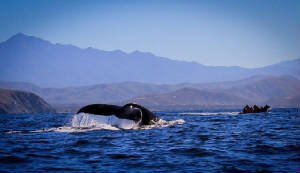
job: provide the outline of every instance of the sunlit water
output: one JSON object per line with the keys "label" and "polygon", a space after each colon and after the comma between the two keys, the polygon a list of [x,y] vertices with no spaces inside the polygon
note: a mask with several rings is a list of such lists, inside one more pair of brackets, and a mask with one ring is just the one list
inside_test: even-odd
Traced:
{"label": "sunlit water", "polygon": [[120,120],[115,117],[105,117],[87,114],[76,115],[72,114],[34,114],[0,115],[0,172],[104,172],[290,172],[300,172],[300,122],[299,109],[273,109],[269,114],[238,114],[238,110],[230,110],[167,112],[155,112],[162,120],[153,125],[140,127],[134,122],[127,120]]}

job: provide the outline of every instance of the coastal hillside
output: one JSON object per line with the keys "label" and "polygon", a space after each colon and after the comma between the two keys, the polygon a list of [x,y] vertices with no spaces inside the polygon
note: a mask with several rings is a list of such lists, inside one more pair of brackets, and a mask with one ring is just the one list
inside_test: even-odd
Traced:
{"label": "coastal hillside", "polygon": [[90,85],[101,83],[117,83],[129,81],[157,84],[202,83],[228,81],[238,80],[257,75],[290,75],[299,78],[299,59],[290,60],[264,67],[256,68],[244,68],[236,66],[227,67],[223,66],[207,66],[196,62],[180,61],[158,56],[151,53],[136,51],[128,53],[119,50],[111,51],[107,51],[91,48],[84,49],[71,45],[55,44],[37,37],[29,36],[20,33],[13,36],[0,44],[0,57],[1,61],[0,68],[0,81],[15,81],[20,82],[24,81],[37,84],[43,87],[64,87]]}
{"label": "coastal hillside", "polygon": [[268,76],[264,78],[253,82],[252,82],[233,87],[225,90],[225,92],[230,93],[237,95],[246,99],[248,99],[255,103],[268,103],[272,97],[273,99],[274,97],[274,101],[279,101],[283,99],[294,97],[299,97],[300,85],[300,81],[297,79],[291,76],[277,76],[279,77],[272,76]]}
{"label": "coastal hillside", "polygon": [[300,96],[299,94],[294,96],[280,97],[273,97],[267,100],[266,103],[273,106],[274,107],[287,108],[285,107],[300,108]]}
{"label": "coastal hillside", "polygon": [[48,113],[55,112],[55,110],[46,102],[41,98],[33,93],[22,91],[13,90],[3,89],[0,88],[0,112],[1,114],[5,114],[10,113],[8,114],[17,113]]}

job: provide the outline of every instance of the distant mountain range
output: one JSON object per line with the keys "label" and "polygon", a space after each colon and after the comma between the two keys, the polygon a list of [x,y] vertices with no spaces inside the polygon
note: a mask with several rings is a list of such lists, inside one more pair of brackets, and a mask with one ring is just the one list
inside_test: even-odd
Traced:
{"label": "distant mountain range", "polygon": [[255,76],[241,80],[212,83],[185,83],[173,85],[170,84],[166,85],[153,84],[134,82],[127,82],[95,85],[79,87],[53,88],[42,88],[30,83],[10,82],[0,82],[0,88],[5,88],[30,91],[39,95],[56,108],[62,108],[71,107],[72,111],[76,111],[81,106],[94,103],[112,103],[121,105],[129,102],[133,102],[141,104],[157,110],[161,110],[167,108],[193,109],[204,107],[230,107],[240,108],[246,104],[269,104],[273,107],[300,107],[300,82],[297,78],[290,76]]}
{"label": "distant mountain range", "polygon": [[[300,73],[299,68],[299,59],[284,62],[261,68],[255,68],[251,69],[238,67],[206,66],[193,62],[177,61],[153,55],[154,54],[136,51],[131,53],[125,53],[119,50],[113,51],[104,51],[92,48],[82,49],[71,45],[53,44],[37,37],[29,36],[20,33],[13,36],[6,41],[0,43],[0,81],[28,82],[37,84],[44,87],[62,87],[71,86],[90,85],[100,83],[111,83],[133,81],[145,83],[166,84],[191,83],[201,83],[227,81],[239,80],[256,75],[289,75],[298,78]],[[123,99],[122,92],[119,97]],[[127,91],[124,94],[127,98]],[[165,92],[163,88],[161,92]]]}

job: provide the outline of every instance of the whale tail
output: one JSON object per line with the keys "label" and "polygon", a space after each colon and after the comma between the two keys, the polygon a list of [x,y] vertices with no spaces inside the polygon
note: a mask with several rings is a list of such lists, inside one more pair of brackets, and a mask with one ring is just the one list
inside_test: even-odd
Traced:
{"label": "whale tail", "polygon": [[102,115],[107,116],[114,115],[119,118],[124,119],[132,120],[140,125],[149,125],[153,124],[158,121],[159,121],[159,118],[154,114],[150,111],[144,107],[137,104],[132,103],[128,103],[122,107],[121,106],[102,104],[96,104],[88,105],[80,109],[77,113],[82,113],[80,112],[98,115]]}

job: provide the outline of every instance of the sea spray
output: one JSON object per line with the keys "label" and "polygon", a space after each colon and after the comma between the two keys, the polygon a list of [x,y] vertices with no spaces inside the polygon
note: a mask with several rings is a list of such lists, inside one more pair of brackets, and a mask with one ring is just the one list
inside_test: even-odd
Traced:
{"label": "sea spray", "polygon": [[138,127],[138,123],[135,123],[133,120],[121,119],[113,115],[112,116],[96,115],[85,113],[78,113],[80,114],[75,114],[73,117],[71,125],[74,128],[98,128],[113,127],[121,129],[134,129]]}

